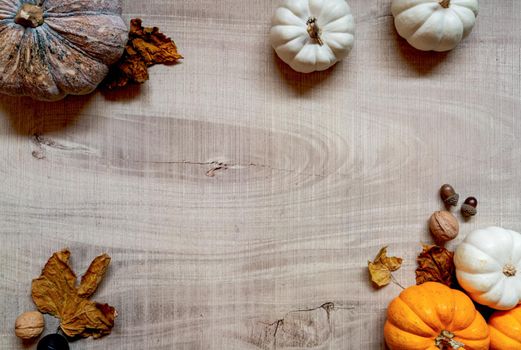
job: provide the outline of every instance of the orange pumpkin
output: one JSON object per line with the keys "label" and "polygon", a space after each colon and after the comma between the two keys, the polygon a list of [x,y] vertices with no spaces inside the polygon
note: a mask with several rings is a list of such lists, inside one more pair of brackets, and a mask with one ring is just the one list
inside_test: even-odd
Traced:
{"label": "orange pumpkin", "polygon": [[409,287],[390,303],[388,310],[388,318],[385,324],[384,332],[386,343],[391,350],[433,350],[446,349],[485,350],[489,349],[489,331],[486,321],[476,309],[470,298],[463,293],[436,282],[428,282],[421,285]]}
{"label": "orange pumpkin", "polygon": [[490,349],[495,350],[521,350],[521,306],[520,306],[508,311],[499,311],[494,313],[489,319],[489,325],[491,342]]}

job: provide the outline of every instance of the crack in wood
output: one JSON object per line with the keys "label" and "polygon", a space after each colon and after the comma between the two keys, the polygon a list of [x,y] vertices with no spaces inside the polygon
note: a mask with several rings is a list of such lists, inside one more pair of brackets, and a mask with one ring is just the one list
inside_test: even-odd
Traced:
{"label": "crack in wood", "polygon": [[214,167],[207,171],[206,176],[211,177],[215,177],[217,172],[220,170],[228,170],[228,165],[224,163],[219,162],[213,162],[211,163],[215,166]]}
{"label": "crack in wood", "polygon": [[[147,161],[123,159],[132,163],[151,164],[179,165],[210,166],[212,167],[206,171],[205,175],[208,177],[215,177],[219,171],[235,169],[255,167],[302,176],[325,178],[330,174],[325,175],[312,173],[302,172],[297,169],[278,168],[267,164],[249,163],[230,163],[219,161],[215,161],[201,162],[184,160],[178,161]],[[32,156],[38,160],[42,160],[46,158],[47,154],[46,148],[69,152],[92,153],[92,150],[85,146],[69,145],[63,144],[41,134],[34,133],[31,138],[33,144],[35,145],[36,149],[32,151]]]}
{"label": "crack in wood", "polygon": [[206,174],[210,177],[215,177],[215,171],[223,170],[227,170],[237,168],[245,168],[252,167],[265,168],[271,170],[289,173],[299,175],[313,177],[325,178],[329,175],[316,174],[312,173],[300,172],[295,169],[290,169],[274,167],[270,165],[265,164],[251,163],[228,163],[216,161],[202,162],[198,162],[185,160],[179,161],[147,161],[131,160],[132,162],[137,163],[155,164],[176,165],[183,165],[206,166],[215,166],[208,170]]}

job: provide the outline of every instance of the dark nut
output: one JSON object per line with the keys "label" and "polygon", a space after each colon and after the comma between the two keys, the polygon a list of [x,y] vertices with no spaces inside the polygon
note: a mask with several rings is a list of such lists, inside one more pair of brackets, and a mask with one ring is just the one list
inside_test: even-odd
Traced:
{"label": "dark nut", "polygon": [[440,189],[440,195],[442,199],[446,206],[457,206],[459,199],[459,194],[457,194],[452,186],[448,184],[444,184]]}
{"label": "dark nut", "polygon": [[432,235],[437,243],[443,243],[449,241],[453,239],[458,235],[459,231],[459,224],[455,216],[448,211],[438,211],[433,213],[429,221],[429,228]]}
{"label": "dark nut", "polygon": [[39,341],[37,346],[37,350],[70,350],[70,348],[67,339],[63,336],[57,333],[53,333],[55,334],[49,334],[44,337]]}
{"label": "dark nut", "polygon": [[477,213],[477,208],[478,202],[476,198],[474,197],[468,197],[465,201],[461,208],[461,212],[464,217],[468,217],[475,216]]}

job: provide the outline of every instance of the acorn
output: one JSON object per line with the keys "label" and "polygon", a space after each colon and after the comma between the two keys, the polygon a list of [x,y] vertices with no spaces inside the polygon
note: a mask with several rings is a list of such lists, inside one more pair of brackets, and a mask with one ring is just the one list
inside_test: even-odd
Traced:
{"label": "acorn", "polygon": [[474,197],[468,197],[465,201],[463,205],[461,207],[461,212],[464,217],[471,217],[476,215],[477,213],[477,208],[478,202],[476,198]]}
{"label": "acorn", "polygon": [[459,194],[455,192],[454,188],[450,185],[448,184],[444,184],[440,189],[440,195],[443,201],[447,207],[453,206],[457,206],[459,199]]}

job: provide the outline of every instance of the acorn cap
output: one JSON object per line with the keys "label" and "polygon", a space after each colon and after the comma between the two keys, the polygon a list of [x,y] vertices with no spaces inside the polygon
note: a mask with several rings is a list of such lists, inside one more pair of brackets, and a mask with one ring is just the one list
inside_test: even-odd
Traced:
{"label": "acorn cap", "polygon": [[459,201],[459,195],[460,194],[456,193],[451,196],[445,199],[444,202],[446,205],[451,206],[457,206],[457,205]]}
{"label": "acorn cap", "polygon": [[474,216],[477,214],[477,210],[476,208],[472,206],[467,204],[463,204],[461,207],[461,212],[463,216],[468,217]]}

